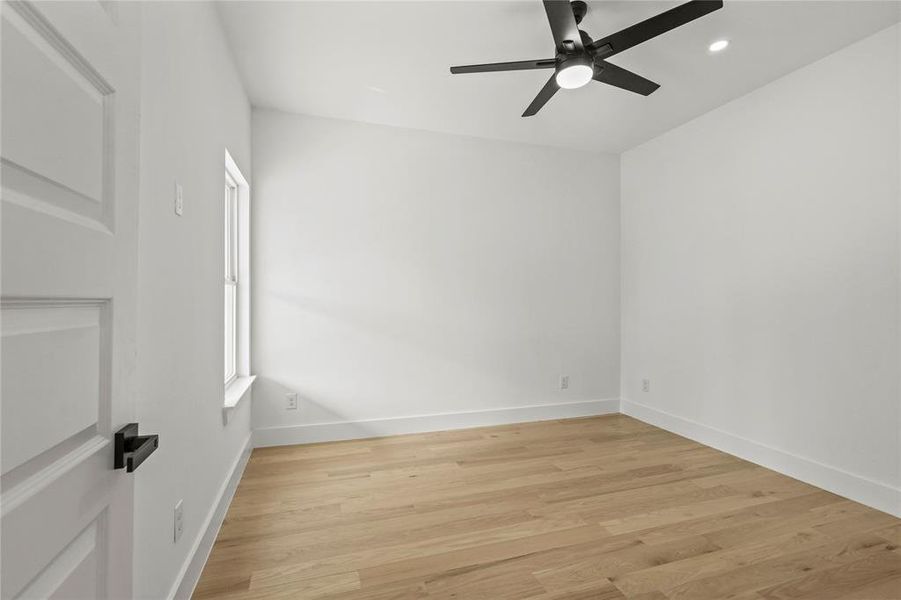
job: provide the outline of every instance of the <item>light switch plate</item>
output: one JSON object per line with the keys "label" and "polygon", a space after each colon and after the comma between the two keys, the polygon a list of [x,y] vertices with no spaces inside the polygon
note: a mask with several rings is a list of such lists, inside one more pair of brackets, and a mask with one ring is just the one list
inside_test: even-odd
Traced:
{"label": "light switch plate", "polygon": [[175,183],[175,214],[179,216],[183,214],[184,203],[183,200],[183,188],[179,183]]}
{"label": "light switch plate", "polygon": [[174,510],[174,518],[173,541],[178,542],[183,532],[184,525],[183,518],[183,500],[180,499],[175,505]]}

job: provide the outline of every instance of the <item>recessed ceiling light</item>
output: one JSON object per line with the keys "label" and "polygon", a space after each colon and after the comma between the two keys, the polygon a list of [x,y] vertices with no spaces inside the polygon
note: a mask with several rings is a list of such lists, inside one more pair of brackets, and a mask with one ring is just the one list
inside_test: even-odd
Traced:
{"label": "recessed ceiling light", "polygon": [[710,52],[715,53],[719,52],[725,49],[729,46],[729,41],[724,39],[718,40],[710,44],[708,48]]}

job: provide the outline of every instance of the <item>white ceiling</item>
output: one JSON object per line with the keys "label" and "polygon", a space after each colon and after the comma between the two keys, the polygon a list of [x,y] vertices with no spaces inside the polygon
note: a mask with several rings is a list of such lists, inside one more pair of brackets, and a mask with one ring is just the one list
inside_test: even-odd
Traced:
{"label": "white ceiling", "polygon": [[[553,57],[553,40],[540,0],[491,2],[448,1],[280,2],[240,1],[218,3],[222,19],[253,105],[286,111],[420,129],[597,151],[622,152],[728,101],[900,20],[900,2],[824,1],[726,1],[725,8],[614,57],[610,61],[662,84],[659,90],[647,98],[594,82],[578,90],[561,90],[535,118],[519,117],[552,72],[545,70],[481,74],[449,75],[451,65]],[[591,1],[581,28],[597,39],[677,5],[679,1],[632,1]],[[730,38],[731,46],[721,54],[709,55],[707,45],[718,38]]]}

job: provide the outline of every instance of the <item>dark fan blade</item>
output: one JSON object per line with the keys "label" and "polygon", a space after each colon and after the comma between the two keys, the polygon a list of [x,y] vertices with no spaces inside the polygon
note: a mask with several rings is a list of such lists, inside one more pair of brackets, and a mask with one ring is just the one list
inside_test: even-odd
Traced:
{"label": "dark fan blade", "polygon": [[554,68],[557,61],[553,58],[549,59],[485,64],[460,66],[456,66],[449,68],[452,74],[489,72],[523,70],[534,69]]}
{"label": "dark fan blade", "polygon": [[596,61],[594,80],[646,96],[650,95],[660,87],[658,84],[632,72],[615,65],[602,61]]}
{"label": "dark fan blade", "polygon": [[583,48],[581,37],[570,2],[566,0],[543,0],[544,5],[557,49],[563,48],[568,53],[577,51],[581,52]]}
{"label": "dark fan blade", "polygon": [[522,117],[526,117],[535,115],[550,99],[554,94],[558,91],[559,87],[556,82],[556,74],[553,74],[535,98],[522,115]]}
{"label": "dark fan blade", "polygon": [[606,37],[593,42],[589,48],[598,58],[606,58],[660,35],[719,9],[723,7],[723,0],[693,0]]}

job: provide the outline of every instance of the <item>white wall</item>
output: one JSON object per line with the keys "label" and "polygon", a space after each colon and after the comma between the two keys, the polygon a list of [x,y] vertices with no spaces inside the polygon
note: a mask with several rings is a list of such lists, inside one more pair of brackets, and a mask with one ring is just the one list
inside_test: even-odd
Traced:
{"label": "white wall", "polygon": [[[842,50],[622,155],[623,296],[622,313],[624,410],[887,510],[901,511],[896,489],[901,485],[899,428],[899,77],[898,26]],[[642,392],[641,379],[651,379],[651,392]]]}
{"label": "white wall", "polygon": [[[254,111],[254,296],[253,369],[260,377],[255,388],[254,423],[260,443],[293,442],[459,426],[616,410],[619,393],[619,167],[618,157],[264,111]],[[301,410],[285,411],[285,391],[300,392]],[[560,374],[570,375],[570,389],[558,390]],[[295,428],[299,426],[337,422],[354,425]],[[406,416],[456,414],[403,421]],[[613,399],[611,403],[581,402]]]}
{"label": "white wall", "polygon": [[[140,390],[137,415],[142,431],[160,433],[160,449],[135,472],[135,594],[143,598],[165,598],[177,583],[221,489],[249,436],[250,409],[246,400],[227,425],[223,425],[222,213],[224,153],[226,146],[246,176],[250,177],[250,106],[234,68],[213,6],[208,3],[143,2],[140,243],[138,359]],[[179,542],[173,543],[173,508],[178,499],[184,499],[184,532]],[[182,217],[174,215],[174,187],[177,180],[183,186],[185,206]]]}

